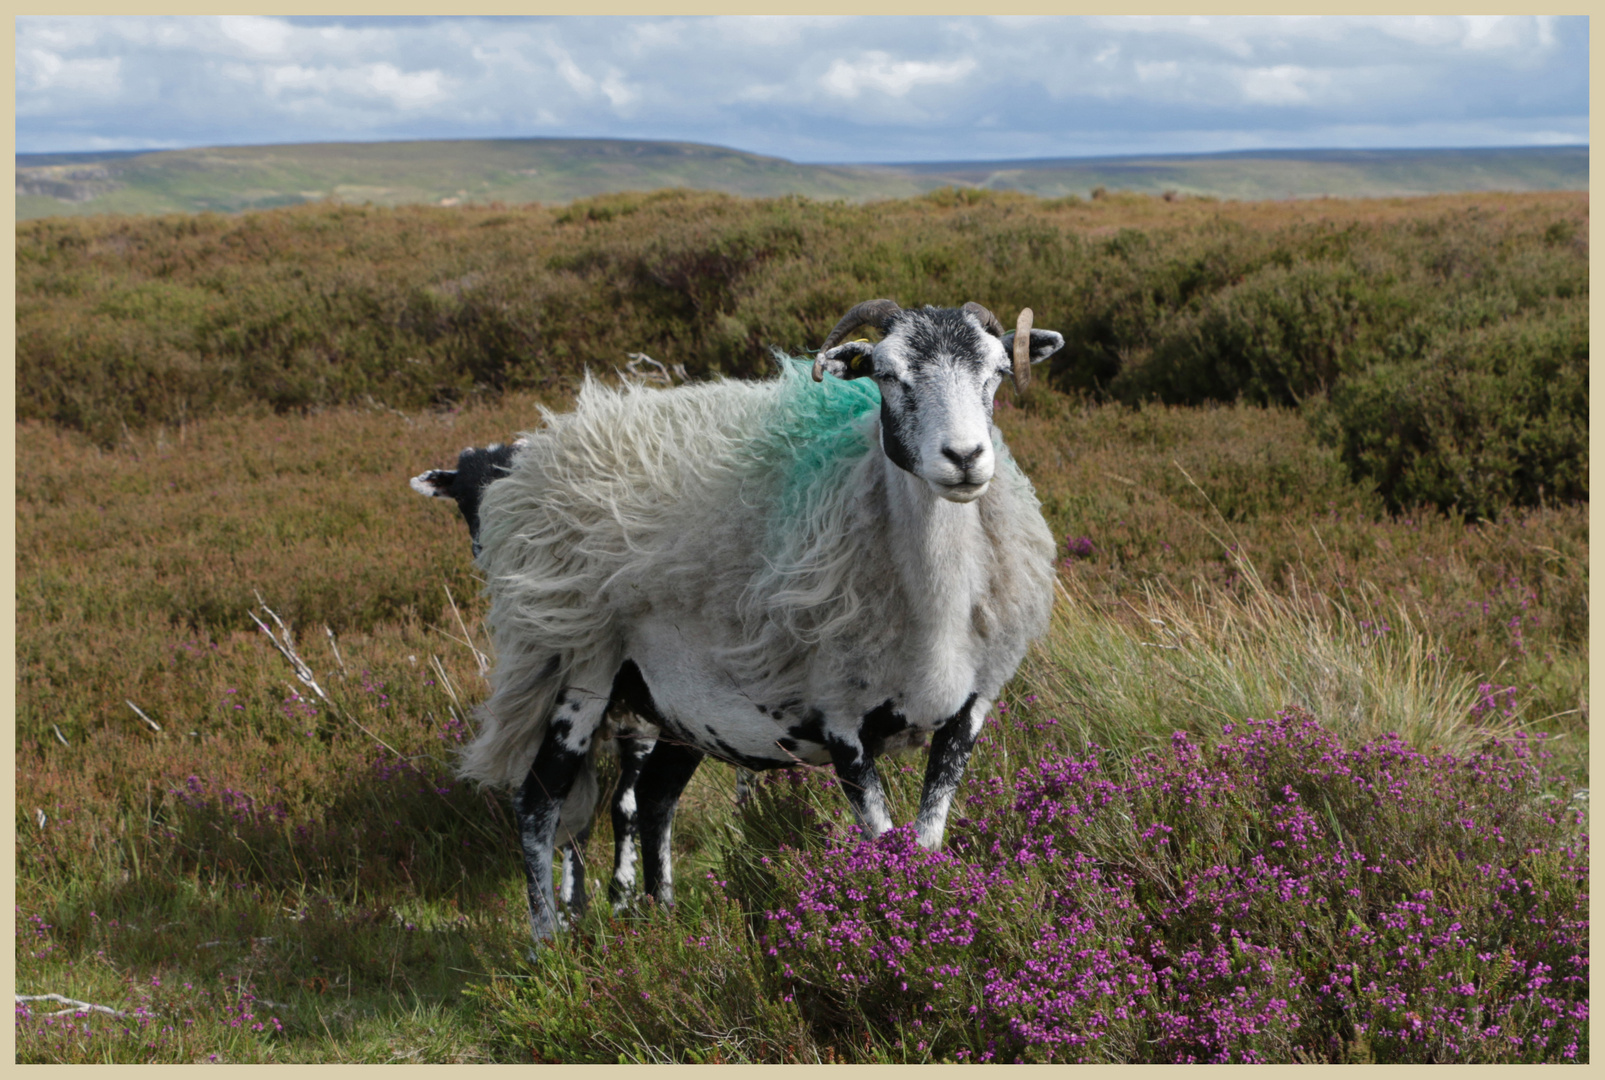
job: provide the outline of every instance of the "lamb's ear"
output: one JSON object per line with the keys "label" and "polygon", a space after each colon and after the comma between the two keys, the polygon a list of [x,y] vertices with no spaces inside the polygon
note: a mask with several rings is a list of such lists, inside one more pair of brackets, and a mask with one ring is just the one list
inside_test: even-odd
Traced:
{"label": "lamb's ear", "polygon": [[457,475],[457,470],[440,470],[436,469],[411,478],[410,485],[418,493],[427,497],[454,498],[454,485]]}
{"label": "lamb's ear", "polygon": [[[1064,339],[1062,335],[1053,331],[1034,329],[1030,330],[1030,363],[1035,364],[1041,362],[1063,347]],[[1001,341],[1005,355],[1012,357],[1016,331],[1009,331],[1003,335]]]}
{"label": "lamb's ear", "polygon": [[867,341],[855,341],[842,344],[821,353],[816,360],[816,368],[842,379],[852,379],[870,375],[874,369],[870,359],[875,347]]}

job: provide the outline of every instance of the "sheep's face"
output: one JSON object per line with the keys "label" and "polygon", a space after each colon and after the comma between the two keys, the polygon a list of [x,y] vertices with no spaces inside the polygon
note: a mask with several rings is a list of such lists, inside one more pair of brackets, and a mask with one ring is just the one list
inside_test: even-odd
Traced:
{"label": "sheep's face", "polygon": [[[987,332],[974,315],[959,309],[927,309],[899,311],[879,343],[849,342],[825,352],[825,370],[844,378],[874,377],[881,394],[881,445],[888,458],[899,467],[925,481],[938,496],[956,502],[968,502],[985,494],[996,468],[992,421],[994,395],[1001,380],[1011,372],[1012,332],[1000,339]],[[1047,358],[1062,345],[1064,339],[1056,332],[1032,330],[1032,362]]]}

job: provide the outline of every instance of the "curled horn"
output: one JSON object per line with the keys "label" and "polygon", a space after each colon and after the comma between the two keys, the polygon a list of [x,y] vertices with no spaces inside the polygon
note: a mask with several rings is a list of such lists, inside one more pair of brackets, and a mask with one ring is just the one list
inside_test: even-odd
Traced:
{"label": "curled horn", "polygon": [[1001,338],[1004,332],[1003,326],[997,316],[984,306],[971,300],[963,305],[962,310],[975,315],[981,323],[983,328],[994,336]]}
{"label": "curled horn", "polygon": [[859,303],[843,316],[828,334],[817,355],[812,372],[814,382],[823,381],[823,354],[861,326],[870,325],[884,332],[889,325],[891,318],[902,310],[895,301],[888,299],[877,299]]}
{"label": "curled horn", "polygon": [[1013,346],[1013,377],[1017,390],[1023,390],[1028,386],[1030,379],[1030,361],[1031,331],[1033,320],[1033,311],[1028,307],[1020,310]]}

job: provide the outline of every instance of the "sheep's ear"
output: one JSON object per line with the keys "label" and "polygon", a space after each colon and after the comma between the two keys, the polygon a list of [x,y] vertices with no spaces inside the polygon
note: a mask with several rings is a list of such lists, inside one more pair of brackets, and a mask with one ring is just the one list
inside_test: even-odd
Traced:
{"label": "sheep's ear", "polygon": [[456,470],[440,470],[436,469],[411,478],[410,485],[418,493],[427,497],[454,498],[454,485],[458,474]]}
{"label": "sheep's ear", "polygon": [[842,344],[821,353],[818,359],[823,370],[842,379],[853,379],[873,374],[873,365],[871,359],[874,349],[871,343],[864,341],[855,341]]}
{"label": "sheep's ear", "polygon": [[[1058,351],[1064,344],[1064,337],[1057,332],[1037,329],[1031,329],[1030,334],[1030,362],[1034,364],[1039,363]],[[1013,357],[1013,349],[1016,331],[1009,331],[1003,335],[1001,341],[1005,355],[1009,357]]]}

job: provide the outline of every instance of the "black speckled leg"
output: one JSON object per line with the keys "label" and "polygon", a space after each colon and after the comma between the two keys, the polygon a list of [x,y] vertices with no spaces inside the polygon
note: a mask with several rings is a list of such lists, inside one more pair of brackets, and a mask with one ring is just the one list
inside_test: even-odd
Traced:
{"label": "black speckled leg", "polygon": [[937,730],[932,738],[916,824],[917,839],[925,848],[934,849],[941,845],[950,806],[980,731],[988,705],[977,701],[977,696],[972,694],[963,707]]}
{"label": "black speckled leg", "polygon": [[663,905],[673,905],[671,852],[670,848],[672,823],[679,797],[704,757],[703,753],[686,745],[660,738],[642,770],[636,789],[640,812],[640,831],[645,891]]}
{"label": "black speckled leg", "polygon": [[892,824],[880,779],[872,757],[857,738],[843,739],[833,734],[826,734],[826,745],[849,804],[865,836],[872,839],[889,830]]}
{"label": "black speckled leg", "polygon": [[617,740],[620,765],[620,775],[611,804],[611,817],[614,835],[615,854],[613,875],[608,892],[609,900],[616,908],[625,903],[637,884],[637,866],[640,860],[640,826],[637,788],[642,770],[656,746],[656,739],[621,735]]}
{"label": "black speckled leg", "polygon": [[602,718],[607,698],[571,687],[560,693],[545,739],[514,802],[525,863],[532,934],[538,942],[554,936],[559,923],[552,873],[554,847],[564,801],[587,762],[591,741]]}

